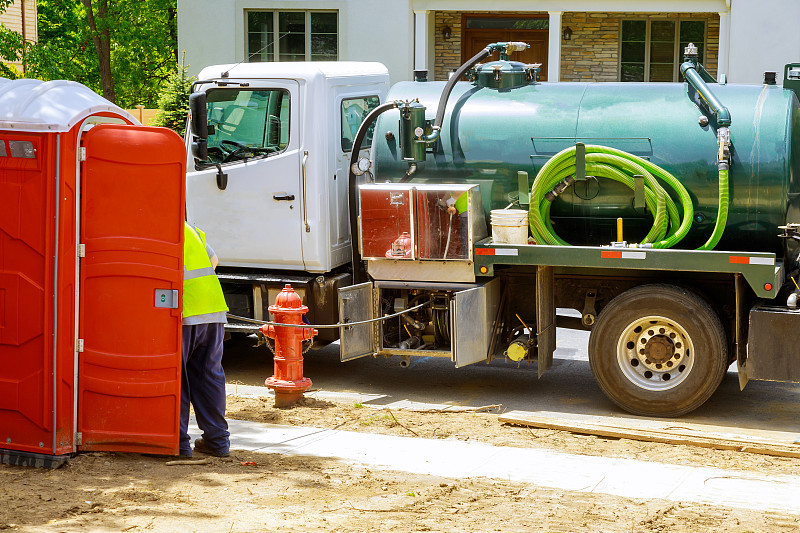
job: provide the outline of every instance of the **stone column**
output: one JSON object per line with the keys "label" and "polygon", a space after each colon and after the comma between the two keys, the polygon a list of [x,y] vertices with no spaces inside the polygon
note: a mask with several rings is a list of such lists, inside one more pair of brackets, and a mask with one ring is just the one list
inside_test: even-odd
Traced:
{"label": "stone column", "polygon": [[548,54],[548,72],[547,74],[549,82],[558,82],[560,78],[562,26],[561,21],[563,11],[549,11],[549,31]]}
{"label": "stone column", "polygon": [[719,28],[718,60],[717,71],[717,81],[721,79],[722,74],[728,75],[728,69],[730,46],[730,42],[729,38],[730,34],[730,12],[719,12],[720,23]]}
{"label": "stone column", "polygon": [[414,69],[426,69],[431,70],[432,65],[428,66],[428,58],[431,45],[428,30],[429,24],[429,20],[431,12],[426,10],[414,10],[414,19],[415,23],[414,28]]}

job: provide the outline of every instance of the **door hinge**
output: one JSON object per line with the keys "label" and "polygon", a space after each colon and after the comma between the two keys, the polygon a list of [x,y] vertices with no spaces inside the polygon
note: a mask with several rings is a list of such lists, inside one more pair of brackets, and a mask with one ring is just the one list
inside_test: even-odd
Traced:
{"label": "door hinge", "polygon": [[86,152],[86,148],[84,147],[80,147],[79,152],[79,161],[86,161],[87,154]]}
{"label": "door hinge", "polygon": [[82,432],[77,432],[75,436],[75,441],[77,446],[81,446],[82,444]]}
{"label": "door hinge", "polygon": [[76,347],[76,351],[81,354],[84,350],[84,339],[77,339]]}
{"label": "door hinge", "polygon": [[79,244],[78,247],[77,254],[79,258],[84,258],[85,256],[85,244]]}

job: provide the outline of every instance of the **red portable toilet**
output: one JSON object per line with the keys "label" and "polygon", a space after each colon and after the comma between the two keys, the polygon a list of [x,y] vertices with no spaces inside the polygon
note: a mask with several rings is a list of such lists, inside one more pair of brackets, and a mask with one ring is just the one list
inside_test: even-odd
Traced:
{"label": "red portable toilet", "polygon": [[180,301],[182,288],[185,151],[182,139],[170,129],[143,127],[128,113],[80,84],[68,81],[0,80],[0,458],[4,463],[56,466],[78,451],[105,450],[177,454],[180,401],[181,341]]}

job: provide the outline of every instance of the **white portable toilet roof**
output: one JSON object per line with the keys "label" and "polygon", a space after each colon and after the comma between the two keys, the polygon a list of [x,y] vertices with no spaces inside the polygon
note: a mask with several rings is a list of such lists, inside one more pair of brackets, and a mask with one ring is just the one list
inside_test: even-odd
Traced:
{"label": "white portable toilet roof", "polygon": [[118,115],[134,124],[140,124],[131,114],[107,100],[82,84],[72,81],[58,80],[45,82],[33,79],[10,80],[5,78],[0,78],[0,130],[66,132],[89,116],[101,112],[108,112]]}

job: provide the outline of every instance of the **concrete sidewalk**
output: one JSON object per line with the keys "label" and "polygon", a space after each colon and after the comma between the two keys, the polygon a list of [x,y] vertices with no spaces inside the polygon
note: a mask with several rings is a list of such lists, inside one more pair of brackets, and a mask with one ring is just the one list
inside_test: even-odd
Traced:
{"label": "concrete sidewalk", "polygon": [[[365,467],[452,478],[481,477],[533,484],[537,486],[583,492],[601,493],[625,497],[646,499],[661,498],[671,500],[794,514],[800,514],[800,476],[760,476],[745,472],[715,468],[665,464],[645,461],[568,454],[550,450],[492,446],[485,443],[401,437],[316,428],[288,426],[229,420],[232,449],[291,455],[329,458]],[[192,436],[200,435],[192,418],[189,431]]]}
{"label": "concrete sidewalk", "polygon": [[[389,397],[385,395],[348,392],[336,392],[312,389],[312,391],[305,393],[304,397],[327,401],[345,403],[359,403],[367,407],[417,410],[474,411],[474,407],[451,404],[417,402],[409,400],[386,401]],[[267,397],[274,398],[274,391],[266,387],[231,384],[226,384],[226,394],[230,396],[251,397],[249,398]]]}

